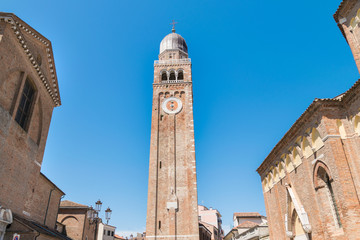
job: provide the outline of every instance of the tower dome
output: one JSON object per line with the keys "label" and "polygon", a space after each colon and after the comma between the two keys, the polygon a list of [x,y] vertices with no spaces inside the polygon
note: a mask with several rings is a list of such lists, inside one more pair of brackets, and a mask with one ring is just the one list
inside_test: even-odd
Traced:
{"label": "tower dome", "polygon": [[183,37],[173,31],[173,32],[169,34],[161,41],[160,46],[160,54],[167,50],[180,50],[186,53],[188,53],[187,45]]}

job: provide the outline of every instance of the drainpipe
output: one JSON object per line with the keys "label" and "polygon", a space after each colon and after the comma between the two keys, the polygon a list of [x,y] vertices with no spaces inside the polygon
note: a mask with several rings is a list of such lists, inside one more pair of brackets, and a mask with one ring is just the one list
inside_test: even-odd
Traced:
{"label": "drainpipe", "polygon": [[56,189],[54,188],[50,190],[49,197],[46,210],[44,221],[44,225],[46,225],[46,222],[48,210],[52,194],[52,192]]}

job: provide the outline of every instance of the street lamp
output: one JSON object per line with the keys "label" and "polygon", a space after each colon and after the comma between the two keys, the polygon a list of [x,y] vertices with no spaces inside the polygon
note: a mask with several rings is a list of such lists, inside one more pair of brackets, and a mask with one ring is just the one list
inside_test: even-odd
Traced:
{"label": "street lamp", "polygon": [[102,203],[100,200],[100,198],[95,204],[95,211],[98,213],[101,211]]}
{"label": "street lamp", "polygon": [[109,207],[105,210],[105,217],[107,221],[107,225],[111,217],[112,211]]}

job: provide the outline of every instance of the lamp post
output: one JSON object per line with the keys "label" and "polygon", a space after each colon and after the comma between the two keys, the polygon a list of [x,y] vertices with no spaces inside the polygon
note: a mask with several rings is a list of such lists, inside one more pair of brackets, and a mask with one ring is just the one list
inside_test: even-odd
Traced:
{"label": "lamp post", "polygon": [[111,217],[112,211],[109,207],[105,210],[105,217],[107,221],[107,225]]}

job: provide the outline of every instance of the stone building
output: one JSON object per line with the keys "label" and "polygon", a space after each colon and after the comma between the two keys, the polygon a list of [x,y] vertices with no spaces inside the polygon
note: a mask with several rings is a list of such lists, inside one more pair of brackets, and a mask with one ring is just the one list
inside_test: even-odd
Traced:
{"label": "stone building", "polygon": [[178,239],[199,240],[199,234],[196,169],[194,137],[193,107],[191,62],[185,40],[174,30],[161,41],[159,59],[154,64],[154,72],[152,118],[151,133],[147,213],[146,228],[146,239]]}
{"label": "stone building", "polygon": [[212,233],[205,224],[206,223],[200,222],[199,223],[199,240],[211,240],[212,238]]}
{"label": "stone building", "polygon": [[[277,144],[257,170],[261,177],[269,228],[270,238],[279,240],[286,239],[359,239],[360,233],[360,106],[360,81],[358,81],[347,91],[334,98],[316,99],[311,104]],[[334,16],[353,53],[355,60],[359,69],[359,49],[360,32],[359,28],[360,16],[360,1],[344,0],[340,5]]]}
{"label": "stone building", "polygon": [[61,104],[51,42],[30,26],[13,14],[0,12],[0,207],[12,213],[12,224],[0,231],[0,238],[6,229],[5,239],[12,239],[14,233],[19,234],[22,240],[37,238],[38,240],[45,239],[67,239],[55,230],[58,208],[60,199],[64,194],[56,185],[40,172],[53,109]]}
{"label": "stone building", "polygon": [[207,228],[208,228],[211,233],[211,240],[220,240],[224,237],[224,233],[222,227],[222,222],[221,217],[222,217],[219,211],[210,207],[210,208],[200,205],[198,205],[198,209],[199,221],[201,223]]}

